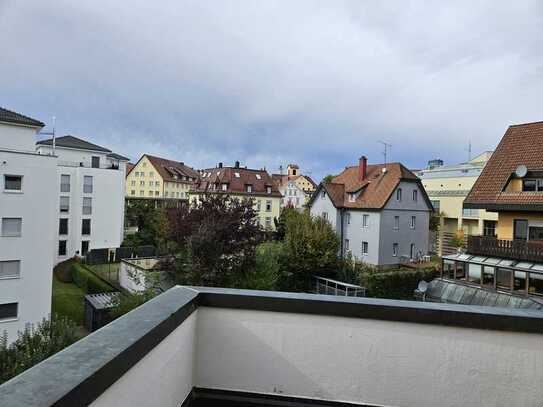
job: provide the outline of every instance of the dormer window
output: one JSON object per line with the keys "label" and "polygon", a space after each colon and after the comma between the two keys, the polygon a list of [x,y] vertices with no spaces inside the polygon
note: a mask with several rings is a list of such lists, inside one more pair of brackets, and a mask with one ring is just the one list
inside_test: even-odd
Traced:
{"label": "dormer window", "polygon": [[349,196],[349,201],[351,202],[355,202],[356,198],[356,194],[354,193],[350,193]]}
{"label": "dormer window", "polygon": [[523,182],[522,190],[526,192],[535,192],[540,191],[538,192],[543,192],[543,179],[524,179]]}
{"label": "dormer window", "polygon": [[270,194],[271,194],[272,191],[272,187],[271,186],[267,186],[266,189],[267,193]]}
{"label": "dormer window", "polygon": [[252,185],[248,184],[246,186],[246,192],[251,193],[252,191]]}

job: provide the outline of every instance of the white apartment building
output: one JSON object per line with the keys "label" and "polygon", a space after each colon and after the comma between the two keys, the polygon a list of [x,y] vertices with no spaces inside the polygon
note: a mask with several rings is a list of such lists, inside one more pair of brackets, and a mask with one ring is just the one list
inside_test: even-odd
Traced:
{"label": "white apartment building", "polygon": [[37,323],[51,313],[52,271],[54,262],[55,236],[59,198],[55,186],[57,182],[57,158],[53,156],[40,156],[35,151],[35,134],[45,125],[41,122],[0,107],[0,334],[7,332],[9,343],[17,338],[17,332],[23,330],[27,323]]}
{"label": "white apartment building", "polygon": [[55,217],[56,233],[55,264],[76,255],[84,256],[92,249],[110,249],[119,247],[122,243],[124,223],[124,203],[126,164],[129,159],[114,153],[110,150],[70,135],[56,138],[54,147],[52,139],[39,141],[36,145],[36,151],[42,155],[54,155],[58,156],[57,179],[55,190],[58,196],[58,204]]}

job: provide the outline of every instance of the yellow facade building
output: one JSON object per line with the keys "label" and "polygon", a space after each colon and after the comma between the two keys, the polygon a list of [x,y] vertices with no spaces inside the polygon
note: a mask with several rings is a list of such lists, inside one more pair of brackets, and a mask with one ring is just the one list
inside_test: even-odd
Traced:
{"label": "yellow facade building", "polygon": [[200,170],[199,179],[198,184],[190,192],[190,201],[197,200],[202,194],[224,194],[230,197],[237,197],[240,199],[249,198],[254,200],[254,206],[258,214],[258,222],[264,229],[275,230],[275,224],[274,220],[279,217],[281,200],[282,196],[274,182],[266,170],[249,169],[240,167],[237,161],[233,167],[225,167],[221,163],[215,168]]}
{"label": "yellow facade building", "polygon": [[486,164],[492,155],[492,151],[487,151],[464,163],[453,165],[443,165],[442,160],[432,160],[426,169],[417,171],[416,175],[421,179],[424,187],[434,207],[435,211],[441,215],[439,232],[436,238],[436,250],[439,255],[447,254],[456,250],[451,244],[451,239],[457,231],[462,230],[465,236],[474,235],[496,236],[498,214],[481,209],[473,209],[463,208],[464,200],[477,180]]}
{"label": "yellow facade building", "polygon": [[166,159],[145,154],[138,161],[127,173],[126,180],[126,197],[129,198],[163,199],[172,200],[188,199],[188,194],[190,190],[196,183],[198,179],[198,172],[181,162]]}

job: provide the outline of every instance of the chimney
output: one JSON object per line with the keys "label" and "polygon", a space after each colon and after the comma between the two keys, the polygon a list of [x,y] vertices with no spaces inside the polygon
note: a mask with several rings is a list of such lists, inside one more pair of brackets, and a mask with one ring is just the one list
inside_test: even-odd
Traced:
{"label": "chimney", "polygon": [[221,162],[218,163],[218,168],[222,168],[223,167],[223,163]]}
{"label": "chimney", "polygon": [[367,157],[365,156],[363,156],[359,158],[359,177],[360,181],[362,181],[366,179],[367,173]]}
{"label": "chimney", "polygon": [[235,161],[235,168],[239,168],[240,166],[240,162],[239,161]]}

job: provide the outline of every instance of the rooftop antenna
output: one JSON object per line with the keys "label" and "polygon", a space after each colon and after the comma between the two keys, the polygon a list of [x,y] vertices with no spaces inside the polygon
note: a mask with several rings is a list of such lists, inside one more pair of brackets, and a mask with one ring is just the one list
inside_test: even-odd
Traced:
{"label": "rooftop antenna", "polygon": [[471,161],[472,151],[472,147],[471,140],[468,141],[468,146],[467,150],[468,154],[468,162]]}
{"label": "rooftop antenna", "polygon": [[52,131],[48,132],[45,132],[41,131],[37,134],[44,135],[48,135],[52,136],[52,155],[55,156],[56,144],[56,137],[55,133],[56,125],[56,118],[54,115],[52,118]]}
{"label": "rooftop antenna", "polygon": [[378,142],[384,146],[383,157],[384,155],[384,165],[386,169],[387,160],[387,157],[388,149],[392,147],[392,145],[388,143],[383,141],[380,141]]}
{"label": "rooftop antenna", "polygon": [[280,166],[279,164],[279,169],[281,177],[283,174],[283,168],[282,163]]}

